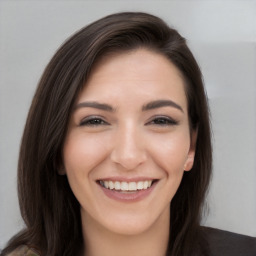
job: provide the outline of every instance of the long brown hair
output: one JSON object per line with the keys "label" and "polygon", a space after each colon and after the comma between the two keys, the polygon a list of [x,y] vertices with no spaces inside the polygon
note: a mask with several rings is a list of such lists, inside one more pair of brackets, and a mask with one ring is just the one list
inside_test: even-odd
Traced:
{"label": "long brown hair", "polygon": [[200,223],[203,206],[211,175],[212,161],[211,135],[207,99],[204,89],[201,73],[197,63],[188,47],[184,38],[175,30],[171,28],[159,18],[145,13],[130,13],[113,14],[99,20],[80,30],[66,41],[55,54],[47,66],[41,78],[30,108],[21,144],[18,168],[18,190],[21,213],[25,223],[26,228],[9,241],[8,246],[2,251],[1,255],[5,255],[20,245],[25,244],[40,249],[41,255],[54,256],[58,255],[65,256],[77,255],[82,247],[82,235],[80,217],[80,207],[69,186],[66,176],[60,176],[57,171],[62,162],[62,149],[72,108],[79,92],[86,83],[93,66],[99,58],[110,52],[127,51],[141,47],[157,52],[165,56],[180,70],[183,75],[188,103],[188,110],[191,129],[198,129],[198,134],[194,166],[190,172],[185,172],[180,186],[171,203],[171,220],[169,244],[167,255],[177,256],[194,255],[206,255],[204,251],[207,245],[203,243],[200,231]]}

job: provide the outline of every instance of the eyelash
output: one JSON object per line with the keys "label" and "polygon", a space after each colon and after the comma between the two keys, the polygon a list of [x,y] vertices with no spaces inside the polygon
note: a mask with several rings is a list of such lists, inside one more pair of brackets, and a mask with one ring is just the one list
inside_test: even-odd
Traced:
{"label": "eyelash", "polygon": [[147,125],[154,124],[152,125],[163,126],[170,126],[177,125],[178,123],[177,121],[169,117],[161,116],[157,117],[156,117],[145,125]]}
{"label": "eyelash", "polygon": [[[178,125],[178,122],[175,120],[169,117],[161,116],[157,117],[156,117],[147,123],[145,124],[148,125],[165,126],[169,126]],[[110,125],[100,117],[95,116],[91,116],[84,119],[80,122],[80,126],[93,126]]]}
{"label": "eyelash", "polygon": [[80,122],[80,126],[93,126],[106,125],[110,125],[100,117],[94,117],[90,116],[90,117],[84,119]]}

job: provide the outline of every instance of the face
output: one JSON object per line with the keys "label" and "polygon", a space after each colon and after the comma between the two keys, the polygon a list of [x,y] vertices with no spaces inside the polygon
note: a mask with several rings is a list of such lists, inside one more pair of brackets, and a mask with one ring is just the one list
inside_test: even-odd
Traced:
{"label": "face", "polygon": [[181,181],[184,171],[189,171],[192,167],[194,158],[195,138],[195,132],[190,134],[187,103],[182,76],[176,67],[162,55],[144,49],[140,49],[125,53],[109,56],[102,59],[94,69],[88,81],[78,97],[70,122],[63,150],[64,169],[73,192],[81,206],[81,213],[83,222],[103,228],[109,231],[121,234],[138,234],[154,227],[157,223],[169,220],[170,214],[169,210],[171,201],[177,190]]}

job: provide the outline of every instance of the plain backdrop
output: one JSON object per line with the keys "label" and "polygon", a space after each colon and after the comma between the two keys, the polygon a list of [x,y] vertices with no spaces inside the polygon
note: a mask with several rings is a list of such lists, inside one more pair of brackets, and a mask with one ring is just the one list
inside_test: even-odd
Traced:
{"label": "plain backdrop", "polygon": [[89,23],[108,14],[121,11],[142,11],[151,13],[161,17],[188,39],[188,43],[199,63],[203,73],[212,113],[213,136],[214,146],[214,173],[208,198],[209,212],[202,224],[256,237],[256,1],[231,1],[227,0],[217,1],[211,0],[191,1],[141,1],[112,1],[106,0],[86,1],[44,1],[0,0],[0,249],[8,239],[22,227],[23,223],[20,216],[17,197],[16,184],[16,170],[20,140],[29,106],[39,79],[47,63],[63,41],[77,30]]}

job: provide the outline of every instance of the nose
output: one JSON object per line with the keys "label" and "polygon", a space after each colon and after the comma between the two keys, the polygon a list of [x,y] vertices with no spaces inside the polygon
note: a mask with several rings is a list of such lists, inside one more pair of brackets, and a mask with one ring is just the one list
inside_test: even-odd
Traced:
{"label": "nose", "polygon": [[114,139],[113,144],[113,149],[111,153],[111,160],[115,163],[121,166],[125,169],[128,170],[132,170],[139,166],[140,165],[145,162],[147,157],[145,149],[145,143],[144,143],[142,134],[138,131],[139,129],[135,127],[134,127],[130,124],[123,128],[118,130]]}

